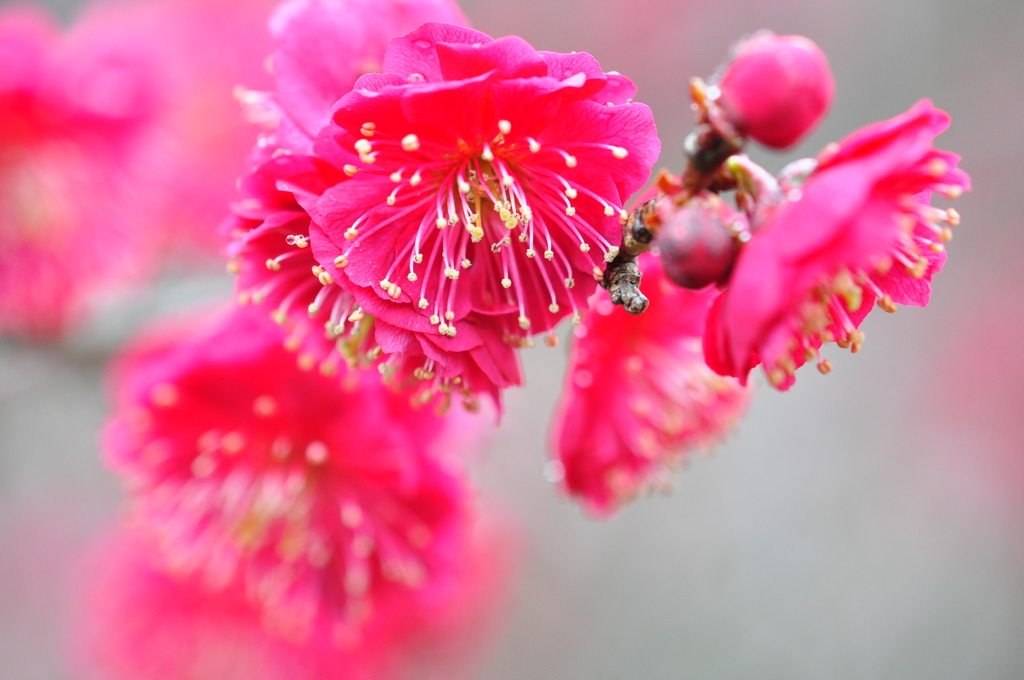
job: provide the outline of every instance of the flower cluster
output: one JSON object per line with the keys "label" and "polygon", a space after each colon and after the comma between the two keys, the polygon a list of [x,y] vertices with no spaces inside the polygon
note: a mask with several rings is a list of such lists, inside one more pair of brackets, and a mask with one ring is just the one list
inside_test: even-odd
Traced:
{"label": "flower cluster", "polygon": [[[135,340],[112,365],[113,410],[102,437],[107,464],[126,483],[128,527],[103,550],[81,626],[81,667],[116,680],[192,680],[196,678],[387,680],[425,673],[458,678],[507,586],[510,534],[489,529],[465,469],[488,421],[472,413],[523,380],[517,351],[540,335],[554,348],[561,321],[575,323],[564,393],[552,428],[550,474],[593,515],[608,516],[646,490],[664,488],[669,471],[726,436],[749,403],[748,373],[760,363],[774,387],[788,390],[805,361],[830,371],[819,350],[828,341],[858,351],[865,338],[859,326],[871,309],[927,303],[958,213],[930,205],[933,193],[951,199],[971,188],[957,156],[932,146],[950,119],[926,100],[894,119],[868,126],[774,177],[742,153],[749,140],[782,150],[804,139],[829,111],[835,88],[825,55],[807,38],[760,32],[738,44],[715,82],[691,81],[697,127],[684,144],[688,165],[679,177],[664,170],[646,196],[634,201],[661,149],[651,110],[633,100],[635,85],[585,53],[539,52],[519,37],[492,38],[471,28],[451,0],[286,0],[270,14],[268,42],[244,39],[255,14],[235,0],[166,0],[122,14],[100,11],[65,38],[34,14],[5,9],[0,18],[0,329],[43,334],[59,331],[84,297],[109,283],[146,274],[172,238],[174,219],[211,240],[228,235],[237,306],[164,324]],[[229,150],[247,127],[219,106],[236,74],[247,83],[232,90],[249,122],[261,126],[254,149]],[[244,173],[221,231],[209,229],[210,205],[220,205],[227,171]],[[222,24],[236,28],[240,44],[211,39]],[[454,397],[471,413],[447,408]]]}

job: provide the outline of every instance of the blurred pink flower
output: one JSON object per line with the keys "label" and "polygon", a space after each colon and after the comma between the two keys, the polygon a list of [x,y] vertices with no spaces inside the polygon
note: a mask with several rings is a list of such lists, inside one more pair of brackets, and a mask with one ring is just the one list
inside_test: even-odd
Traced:
{"label": "blurred pink flower", "polygon": [[154,275],[167,242],[217,244],[217,224],[223,219],[253,134],[230,90],[241,80],[257,84],[268,78],[261,65],[270,45],[263,24],[270,0],[175,0],[132,5],[101,5],[90,8],[74,28],[62,35],[44,13],[30,8],[3,8],[0,18],[0,331],[42,336],[55,336],[83,319],[97,298]]}
{"label": "blurred pink flower", "polygon": [[365,75],[335,107],[333,127],[322,134],[316,151],[352,176],[315,198],[298,196],[313,218],[309,244],[326,277],[351,292],[362,311],[381,322],[375,338],[383,353],[393,355],[387,370],[413,370],[435,390],[459,383],[470,392],[491,392],[521,382],[517,359],[507,346],[521,344],[532,334],[550,330],[563,318],[582,309],[621,239],[622,204],[646,179],[660,147],[649,108],[629,101],[633,84],[619,75],[605,74],[590,55],[537,52],[517,36],[494,40],[479,32],[446,24],[428,24],[393,43],[384,60],[385,75]]}
{"label": "blurred pink flower", "polygon": [[58,334],[85,315],[92,297],[143,274],[151,259],[153,236],[148,216],[152,195],[135,181],[149,164],[150,123],[156,111],[158,94],[148,81],[146,61],[128,59],[117,40],[101,26],[81,27],[62,37],[47,16],[35,9],[8,7],[0,11],[0,331],[46,337]]}
{"label": "blurred pink flower", "polygon": [[[957,168],[958,155],[932,148],[933,139],[949,126],[949,116],[924,99],[901,116],[865,127],[824,150],[817,159],[817,167],[800,187],[788,187],[789,199],[745,247],[736,264],[728,287],[712,308],[703,345],[709,365],[723,375],[739,377],[743,382],[753,367],[762,362],[770,383],[782,391],[793,385],[795,370],[817,355],[822,343],[834,341],[857,352],[864,339],[858,327],[877,301],[881,308],[894,312],[897,304],[925,306],[930,298],[930,280],[945,264],[944,244],[959,217],[954,210],[941,210],[930,205],[931,191],[952,199],[971,188],[967,174]],[[821,360],[819,370],[830,371],[829,361]]]}
{"label": "blurred pink flower", "polygon": [[235,592],[210,593],[196,578],[171,576],[159,566],[143,541],[127,532],[109,538],[95,550],[91,564],[81,574],[79,602],[71,630],[73,677],[77,680],[383,680],[434,677],[450,679],[467,677],[489,639],[511,576],[508,534],[482,532],[458,565],[457,582],[449,598],[428,609],[412,609],[404,612],[408,629],[402,638],[379,638],[360,645],[339,646],[328,630],[319,629],[303,640],[289,640],[267,633],[258,613]]}
{"label": "blurred pink flower", "polygon": [[104,24],[121,36],[132,37],[130,59],[147,58],[150,62],[149,78],[160,94],[160,108],[154,123],[163,139],[163,148],[149,175],[159,193],[158,215],[163,233],[193,260],[197,246],[208,250],[214,263],[226,241],[218,227],[236,196],[235,179],[246,170],[245,159],[259,128],[247,120],[238,100],[242,87],[267,89],[272,81],[267,68],[273,45],[266,23],[277,0],[149,0],[142,2],[99,5],[85,15],[85,24]]}
{"label": "blurred pink flower", "polygon": [[446,421],[427,410],[410,407],[407,397],[383,386],[375,372],[343,370],[342,383],[300,368],[283,345],[284,333],[262,315],[238,307],[200,324],[185,337],[169,329],[139,340],[115,364],[116,413],[106,427],[104,445],[109,465],[127,481],[131,496],[130,518],[153,540],[165,566],[176,575],[194,575],[210,591],[234,592],[259,610],[266,625],[281,636],[300,641],[322,633],[340,644],[386,645],[426,613],[442,606],[458,586],[459,565],[467,549],[474,517],[470,488],[458,472],[458,458],[446,459],[436,447],[451,444],[445,428],[459,428],[463,434],[485,424],[465,414]]}
{"label": "blurred pink flower", "polygon": [[718,294],[712,287],[697,292],[678,287],[665,276],[658,257],[650,253],[640,257],[645,291],[651,301],[648,311],[637,317],[612,304],[607,293],[599,290],[592,310],[586,313],[576,331],[572,359],[561,403],[553,425],[552,445],[563,476],[563,487],[596,515],[609,515],[652,485],[663,483],[667,470],[679,464],[690,450],[716,443],[740,419],[749,401],[749,389],[740,386],[737,380],[717,375],[704,364],[700,340],[710,304]]}

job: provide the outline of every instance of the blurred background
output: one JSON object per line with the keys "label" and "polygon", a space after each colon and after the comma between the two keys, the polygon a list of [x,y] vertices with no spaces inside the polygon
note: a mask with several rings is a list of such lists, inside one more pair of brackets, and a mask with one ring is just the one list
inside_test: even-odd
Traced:
{"label": "blurred background", "polygon": [[[488,492],[522,522],[529,549],[510,621],[480,680],[558,680],[796,678],[1024,678],[1024,279],[1024,241],[1019,202],[1024,171],[1024,4],[1016,0],[721,0],[712,4],[677,0],[461,0],[474,26],[492,35],[520,34],[540,50],[592,52],[606,70],[618,70],[637,81],[640,99],[653,107],[664,147],[660,164],[680,170],[682,139],[691,127],[686,84],[690,75],[710,76],[734,39],[763,27],[810,36],[828,53],[838,86],[833,112],[811,139],[789,155],[752,154],[773,171],[865,124],[898,114],[924,96],[952,114],[953,126],[937,145],[961,154],[976,189],[956,204],[963,218],[929,308],[869,317],[864,350],[856,357],[833,350],[834,372],[826,378],[807,368],[790,394],[774,393],[763,384],[739,430],[711,456],[696,456],[670,496],[640,500],[608,522],[590,521],[543,479],[547,427],[566,363],[565,349],[530,349],[524,355],[528,387],[507,394],[508,413],[479,474]],[[230,297],[232,282],[217,257],[209,267],[170,268],[156,287],[106,306],[83,330],[60,342],[40,346],[0,339],[0,675],[7,680],[62,680],[61,639],[76,551],[117,514],[118,486],[98,461],[97,432],[104,418],[103,364],[134,327],[164,312]],[[75,0],[40,2],[69,23],[84,4]]]}

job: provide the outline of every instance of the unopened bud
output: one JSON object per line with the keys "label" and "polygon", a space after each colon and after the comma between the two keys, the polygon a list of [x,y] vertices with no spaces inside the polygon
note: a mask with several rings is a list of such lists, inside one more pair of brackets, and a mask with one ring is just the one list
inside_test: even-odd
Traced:
{"label": "unopened bud", "polygon": [[720,104],[732,118],[733,124],[751,138],[768,147],[782,149],[792,146],[811,132],[828,112],[834,96],[835,84],[825,55],[813,41],[800,35],[779,36],[769,31],[760,31],[735,47],[733,61],[728,66],[718,85],[721,93]]}
{"label": "unopened bud", "polygon": [[745,229],[737,229],[737,224],[745,228],[745,219],[715,194],[706,192],[696,195],[679,206],[671,199],[662,198],[658,206],[661,227],[653,244],[659,250],[666,275],[677,284],[685,288],[699,289],[713,283],[724,284],[728,279],[739,251],[736,235]]}

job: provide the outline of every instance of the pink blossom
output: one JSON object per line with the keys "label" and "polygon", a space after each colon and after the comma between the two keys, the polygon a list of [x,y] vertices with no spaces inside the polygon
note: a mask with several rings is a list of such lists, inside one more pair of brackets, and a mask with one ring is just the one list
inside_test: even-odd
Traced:
{"label": "pink blossom", "polygon": [[[300,368],[283,345],[284,333],[261,314],[239,308],[194,326],[186,338],[172,328],[138,341],[116,362],[116,413],[105,429],[104,445],[109,465],[129,483],[132,519],[153,540],[164,564],[173,574],[196,577],[209,591],[235,593],[260,611],[264,623],[278,635],[300,641],[324,631],[341,645],[360,640],[388,640],[400,634],[416,614],[438,606],[447,597],[468,542],[473,518],[469,487],[436,446],[446,444],[446,422],[430,411],[409,406],[408,398],[383,386],[375,372],[341,370],[340,382]],[[472,430],[482,426],[478,419],[462,416],[447,426]]]}
{"label": "pink blossom", "polygon": [[124,281],[137,279],[144,271],[153,243],[146,216],[147,192],[134,185],[134,175],[148,167],[145,143],[158,98],[146,79],[145,65],[127,59],[110,35],[96,28],[81,28],[61,37],[47,16],[26,8],[4,8],[0,13],[0,331],[42,336],[56,335],[83,317],[93,297]]}
{"label": "pink blossom", "polygon": [[736,46],[734,58],[723,75],[719,84],[722,104],[742,131],[766,146],[783,149],[792,146],[813,131],[828,112],[834,96],[835,85],[826,56],[813,41],[800,35],[779,36],[769,31],[759,31]]}
{"label": "pink blossom", "polygon": [[436,673],[436,677],[464,678],[473,667],[494,628],[509,581],[508,535],[499,532],[481,533],[462,557],[452,592],[432,601],[429,608],[406,610],[403,636],[383,636],[340,647],[328,630],[319,629],[303,640],[292,640],[268,633],[256,611],[234,591],[212,593],[196,578],[167,574],[143,541],[128,531],[107,538],[96,550],[82,576],[78,608],[72,621],[72,669],[75,680],[393,680]]}
{"label": "pink blossom", "polygon": [[383,324],[375,337],[392,370],[412,370],[436,389],[459,382],[471,392],[481,391],[481,381],[464,372],[473,367],[498,389],[520,381],[516,358],[500,345],[520,345],[534,333],[550,331],[563,317],[581,311],[621,240],[622,203],[646,180],[659,148],[650,109],[627,99],[635,89],[624,77],[604,73],[590,55],[537,52],[517,36],[496,40],[467,28],[431,23],[392,43],[384,61],[385,75],[365,75],[335,107],[332,128],[321,134],[316,153],[342,166],[351,178],[335,185],[314,200],[298,197],[313,218],[309,246],[326,276],[350,292],[362,310]]}
{"label": "pink blossom", "polygon": [[649,486],[663,484],[668,470],[678,465],[692,449],[713,444],[731,428],[746,409],[750,392],[734,379],[718,376],[704,364],[700,341],[709,307],[718,292],[711,287],[697,292],[678,287],[665,276],[658,257],[648,253],[640,258],[645,292],[652,301],[647,312],[636,317],[613,305],[605,291],[599,291],[593,309],[585,314],[575,333],[572,361],[552,437],[553,447],[564,474],[563,485],[567,492],[580,498],[589,511],[600,516],[614,512]]}
{"label": "pink blossom", "polygon": [[[949,116],[924,99],[901,116],[865,127],[824,150],[817,159],[817,167],[800,187],[787,187],[790,197],[744,247],[725,293],[714,303],[703,344],[709,365],[719,373],[745,379],[750,370],[761,362],[772,385],[785,391],[793,384],[795,369],[816,356],[822,343],[834,341],[857,352],[865,339],[858,326],[875,304],[891,312],[900,304],[927,306],[931,292],[930,281],[945,263],[944,242],[949,240],[949,226],[960,222],[957,212],[930,206],[930,191],[953,199],[971,187],[967,174],[957,168],[958,155],[932,148],[933,139],[949,126]],[[822,359],[818,368],[827,373],[831,363]]]}
{"label": "pink blossom", "polygon": [[418,401],[430,400],[440,390],[444,404],[453,390],[475,409],[477,392],[487,394],[498,404],[501,387],[521,382],[517,358],[498,330],[488,327],[486,319],[468,320],[458,347],[449,342],[443,351],[436,343],[440,336],[411,333],[381,318],[377,311],[384,303],[373,297],[362,304],[316,262],[309,247],[310,219],[294,197],[301,193],[311,203],[328,188],[348,179],[358,155],[330,153],[324,158],[310,157],[316,132],[329,122],[330,107],[339,96],[349,91],[359,75],[382,59],[388,38],[426,18],[462,20],[455,5],[435,0],[395,3],[350,3],[343,5],[306,0],[282,4],[270,22],[278,44],[274,59],[278,88],[274,94],[247,93],[251,109],[278,123],[275,129],[263,136],[251,162],[256,168],[242,183],[244,199],[235,205],[235,217],[227,227],[237,238],[231,249],[234,269],[239,273],[240,300],[271,308],[274,318],[290,328],[289,344],[300,351],[300,361],[317,364],[328,374],[340,363],[365,364],[389,355],[383,370],[395,384],[419,390]]}

